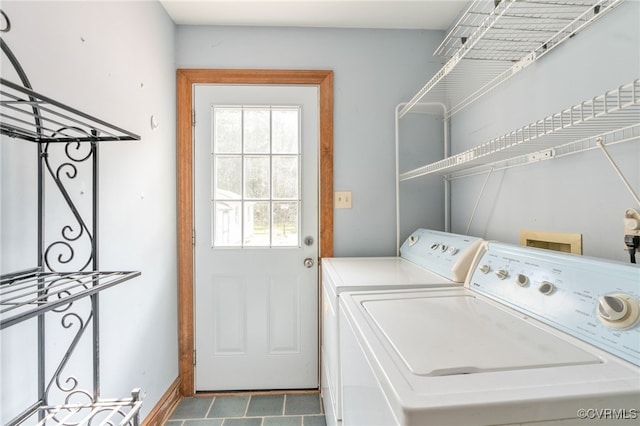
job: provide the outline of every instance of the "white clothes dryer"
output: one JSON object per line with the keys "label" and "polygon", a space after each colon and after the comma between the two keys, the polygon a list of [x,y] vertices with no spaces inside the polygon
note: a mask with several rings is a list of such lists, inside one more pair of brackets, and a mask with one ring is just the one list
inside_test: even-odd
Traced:
{"label": "white clothes dryer", "polygon": [[436,425],[607,424],[638,424],[640,415],[640,268],[634,265],[497,243],[483,243],[464,287],[376,292],[343,293],[340,303],[344,425],[392,425],[421,426]]}
{"label": "white clothes dryer", "polygon": [[322,360],[321,389],[327,425],[334,426],[340,422],[342,414],[340,346],[339,302],[341,293],[349,291],[383,290],[403,288],[424,288],[454,286],[462,286],[474,257],[482,242],[479,238],[425,229],[418,229],[402,244],[399,257],[361,257],[325,258],[321,259],[322,283]]}

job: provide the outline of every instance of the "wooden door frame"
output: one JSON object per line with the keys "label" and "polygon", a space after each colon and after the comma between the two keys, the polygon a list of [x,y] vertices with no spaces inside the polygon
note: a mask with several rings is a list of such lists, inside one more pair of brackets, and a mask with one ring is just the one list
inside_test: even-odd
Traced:
{"label": "wooden door frame", "polygon": [[177,69],[177,201],[178,233],[178,300],[179,376],[181,384],[180,388],[183,396],[192,396],[195,391],[194,368],[194,293],[193,197],[193,98],[194,84],[252,84],[315,85],[319,87],[319,239],[319,257],[329,257],[333,256],[333,71],[327,70],[238,70],[216,69]]}

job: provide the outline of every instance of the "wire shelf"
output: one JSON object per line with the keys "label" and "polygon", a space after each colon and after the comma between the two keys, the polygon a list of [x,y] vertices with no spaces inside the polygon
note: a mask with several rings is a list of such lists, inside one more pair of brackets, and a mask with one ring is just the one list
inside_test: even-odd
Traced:
{"label": "wire shelf", "polygon": [[502,160],[498,160],[488,164],[482,164],[457,170],[447,174],[447,180],[453,180],[483,174],[490,170],[497,171],[516,167],[541,161],[554,158],[560,158],[566,156],[599,148],[599,143],[608,146],[615,145],[621,143],[640,139],[640,122],[639,124],[586,138],[555,147],[509,158]]}
{"label": "wire shelf", "polygon": [[[403,181],[434,173],[449,174],[463,170],[476,171],[480,168],[488,169],[500,162],[514,162],[525,163],[530,161],[529,154],[551,149],[557,150],[557,154],[580,151],[592,148],[597,138],[606,138],[606,144],[637,139],[640,125],[640,78],[633,82],[549,116],[461,153],[427,165],[402,173],[399,178]],[[555,152],[549,156],[557,156]]]}
{"label": "wire shelf", "polygon": [[125,141],[140,140],[140,136],[113,125],[40,94],[32,90],[4,79],[0,79],[1,83],[0,96],[0,133],[13,138],[18,138],[33,142],[47,143],[52,142],[84,142]]}
{"label": "wire shelf", "polygon": [[100,272],[96,271],[78,272],[43,272],[37,269],[33,269],[2,276],[0,280],[0,330],[49,311],[69,305],[78,299],[86,297],[140,275],[141,273],[137,271]]}
{"label": "wire shelf", "polygon": [[448,34],[434,55],[449,58],[445,64],[398,113],[399,118],[412,111],[413,107],[420,102],[436,102],[445,104],[448,109],[447,116],[453,115],[532,63],[618,5],[622,0],[475,0]]}
{"label": "wire shelf", "polygon": [[115,399],[99,399],[90,403],[82,404],[67,404],[51,406],[39,405],[28,411],[15,422],[11,426],[29,423],[37,426],[56,425],[79,426],[97,424],[104,425],[135,426],[139,425],[139,413],[142,406],[141,390],[137,388],[131,392],[131,397]]}
{"label": "wire shelf", "polygon": [[[476,0],[451,30],[436,51],[434,55],[450,58],[462,53],[466,43],[471,42],[470,48],[463,55],[468,59],[486,59],[516,61],[548,42],[553,36],[572,36],[572,27],[569,25],[579,18],[587,19],[600,13],[602,5],[608,3],[595,0],[548,1],[531,0],[508,1],[500,2],[496,7],[494,1]],[[476,31],[486,29],[480,36]]]}

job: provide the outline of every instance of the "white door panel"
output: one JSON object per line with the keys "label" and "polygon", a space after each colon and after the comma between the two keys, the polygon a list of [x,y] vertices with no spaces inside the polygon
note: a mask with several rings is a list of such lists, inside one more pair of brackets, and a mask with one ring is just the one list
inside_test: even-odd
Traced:
{"label": "white door panel", "polygon": [[[194,217],[196,237],[195,258],[195,292],[196,390],[229,390],[314,388],[318,386],[317,314],[318,166],[318,87],[311,86],[197,85],[194,90],[195,129],[194,134]],[[227,112],[227,106],[233,114],[236,107],[245,107],[241,120],[252,120],[253,107],[273,107],[271,114],[272,156],[262,154],[259,141],[247,142],[253,136],[248,131],[243,133],[242,152],[224,151],[213,147],[214,133],[223,131],[224,123],[214,126],[214,113]],[[282,133],[274,118],[280,107],[300,108],[300,151],[297,157],[288,152],[279,154],[275,135]],[[242,181],[223,182],[217,173],[223,166],[242,177]],[[298,179],[299,190],[277,190],[278,181]],[[250,168],[260,168],[258,175],[263,185],[253,182]],[[299,213],[297,234],[294,226],[296,209]],[[303,262],[309,257],[314,265],[308,268]],[[314,240],[309,246],[302,241],[308,236]],[[280,221],[277,217],[288,213],[294,215]],[[271,197],[257,199],[270,191]]]}

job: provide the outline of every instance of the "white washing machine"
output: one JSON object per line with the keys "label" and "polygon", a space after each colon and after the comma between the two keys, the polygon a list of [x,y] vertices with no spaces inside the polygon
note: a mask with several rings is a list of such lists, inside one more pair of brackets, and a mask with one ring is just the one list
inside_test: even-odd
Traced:
{"label": "white washing machine", "polygon": [[343,356],[343,426],[360,425],[454,425],[587,424],[640,424],[640,268],[632,265],[497,243],[484,243],[463,288],[344,293],[341,299],[341,348]]}
{"label": "white washing machine", "polygon": [[396,288],[419,288],[453,286],[462,286],[474,257],[483,240],[478,238],[418,228],[401,246],[399,257],[323,258],[321,263],[322,269],[323,308],[322,319],[322,381],[321,388],[327,425],[332,426],[340,422],[341,418],[342,403],[340,377],[339,319],[338,310],[340,295],[347,291],[384,290]]}

